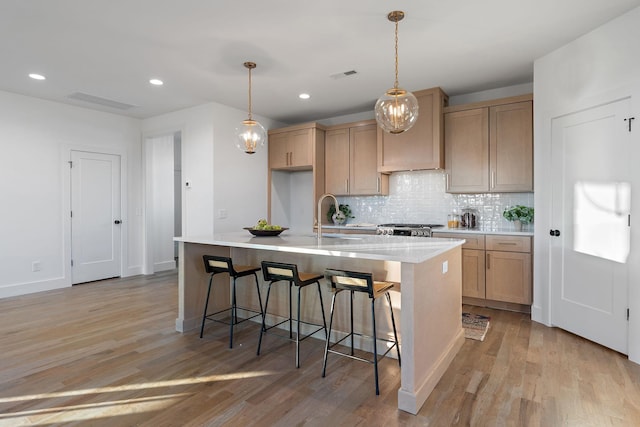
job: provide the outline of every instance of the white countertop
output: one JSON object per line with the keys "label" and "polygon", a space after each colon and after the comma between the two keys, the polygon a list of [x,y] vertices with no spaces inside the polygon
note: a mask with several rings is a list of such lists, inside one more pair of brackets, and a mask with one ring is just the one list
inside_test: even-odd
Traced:
{"label": "white countertop", "polygon": [[443,233],[468,234],[489,234],[502,235],[525,236],[533,236],[534,234],[533,230],[529,230],[517,231],[508,228],[502,229],[483,229],[481,228],[477,229],[451,228],[443,227],[441,228],[433,229],[432,232]]}
{"label": "white countertop", "polygon": [[177,237],[173,240],[180,242],[264,250],[301,253],[330,256],[393,261],[413,263],[420,263],[463,244],[465,240],[455,239],[423,238],[396,236],[325,234],[320,241],[315,235],[289,234],[285,230],[279,237],[254,237],[247,231],[239,232],[216,234],[212,236],[195,236]]}

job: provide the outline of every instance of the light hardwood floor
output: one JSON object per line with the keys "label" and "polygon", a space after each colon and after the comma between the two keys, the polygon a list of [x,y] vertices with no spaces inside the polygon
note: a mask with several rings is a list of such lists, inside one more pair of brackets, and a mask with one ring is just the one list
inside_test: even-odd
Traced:
{"label": "light hardwood floor", "polygon": [[261,356],[255,355],[259,326],[248,323],[241,325],[234,349],[228,349],[227,327],[209,322],[202,340],[195,331],[180,335],[173,329],[177,311],[177,278],[174,272],[92,283],[59,290],[0,300],[0,426],[32,425],[195,426],[205,425],[260,426],[276,425],[341,426],[444,426],[457,425],[494,426],[640,426],[640,368],[621,355],[563,331],[534,324],[523,314],[470,307],[464,309],[493,317],[485,342],[467,340],[452,364],[416,417],[397,410],[399,369],[394,359],[384,359],[380,366],[380,396],[375,396],[372,365],[337,357],[329,358],[327,378],[321,378],[323,342],[309,339],[301,343],[301,369],[294,367],[294,344],[267,335]]}

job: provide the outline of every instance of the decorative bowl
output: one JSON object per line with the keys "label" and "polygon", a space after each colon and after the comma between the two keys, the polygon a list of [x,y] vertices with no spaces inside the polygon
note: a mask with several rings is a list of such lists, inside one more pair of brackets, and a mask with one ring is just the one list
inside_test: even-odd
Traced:
{"label": "decorative bowl", "polygon": [[243,229],[247,230],[248,231],[255,236],[277,236],[282,232],[286,230],[289,228],[283,227],[281,229],[275,230],[264,230],[256,229],[252,227],[244,227]]}

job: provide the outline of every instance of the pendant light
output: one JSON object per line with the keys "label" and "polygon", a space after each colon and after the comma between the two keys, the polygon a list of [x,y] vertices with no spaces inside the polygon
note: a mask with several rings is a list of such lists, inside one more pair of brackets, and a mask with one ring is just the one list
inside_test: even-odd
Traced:
{"label": "pendant light", "polygon": [[388,20],[395,23],[395,80],[394,87],[386,91],[384,95],[377,100],[375,107],[375,115],[378,125],[386,132],[393,134],[399,134],[411,128],[417,120],[418,114],[418,101],[414,95],[398,86],[398,22],[404,18],[404,12],[400,11],[393,11],[388,14]]}
{"label": "pendant light", "polygon": [[251,70],[257,67],[255,62],[246,62],[243,64],[249,71],[249,85],[248,108],[248,119],[242,121],[242,124],[236,128],[236,147],[248,154],[254,154],[256,149],[258,146],[263,147],[267,138],[267,133],[263,126],[257,121],[252,118],[251,78]]}

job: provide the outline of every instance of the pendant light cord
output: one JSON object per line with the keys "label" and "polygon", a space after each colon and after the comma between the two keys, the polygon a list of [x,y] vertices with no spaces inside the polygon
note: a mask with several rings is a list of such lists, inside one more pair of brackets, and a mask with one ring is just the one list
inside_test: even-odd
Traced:
{"label": "pendant light cord", "polygon": [[252,120],[252,98],[251,91],[252,93],[251,76],[251,68],[249,68],[249,84],[248,103],[248,116],[249,120]]}
{"label": "pendant light cord", "polygon": [[399,86],[398,79],[398,21],[396,18],[395,23],[395,78],[394,89],[398,89],[398,84]]}

